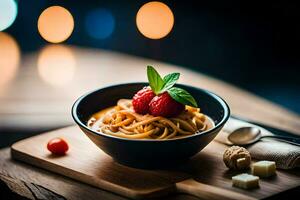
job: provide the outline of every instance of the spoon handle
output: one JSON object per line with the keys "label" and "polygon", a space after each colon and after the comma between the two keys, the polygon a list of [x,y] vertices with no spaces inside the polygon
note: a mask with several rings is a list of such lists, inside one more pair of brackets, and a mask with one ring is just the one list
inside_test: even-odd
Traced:
{"label": "spoon handle", "polygon": [[297,138],[297,134],[295,133],[290,132],[280,129],[270,126],[267,125],[262,123],[256,122],[243,118],[235,116],[231,116],[232,118],[247,122],[264,128],[269,131],[276,135],[288,136],[292,137],[296,136]]}
{"label": "spoon handle", "polygon": [[287,136],[273,135],[264,135],[266,136],[262,136],[261,138],[265,138],[267,137],[272,138],[276,138],[281,140],[285,142],[289,142],[288,143],[300,146],[300,138]]}

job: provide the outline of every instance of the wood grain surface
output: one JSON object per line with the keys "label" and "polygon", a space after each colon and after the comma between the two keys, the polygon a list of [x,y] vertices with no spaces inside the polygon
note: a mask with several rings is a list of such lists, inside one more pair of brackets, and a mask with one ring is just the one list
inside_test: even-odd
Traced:
{"label": "wood grain surface", "polygon": [[[229,104],[233,114],[293,132],[300,135],[300,119],[299,115],[287,110],[282,107],[270,102],[232,85],[208,76],[177,66],[148,59],[107,51],[92,49],[80,48],[72,46],[56,45],[58,49],[58,55],[60,47],[65,47],[72,55],[73,63],[73,67],[66,67],[67,73],[72,74],[70,80],[61,85],[56,85],[43,78],[38,62],[40,52],[22,56],[22,67],[19,68],[11,81],[0,87],[0,128],[33,129],[37,127],[42,128],[48,128],[62,126],[73,123],[70,114],[71,106],[75,99],[87,91],[112,84],[137,81],[146,81],[145,66],[150,64],[156,67],[163,74],[175,71],[181,72],[182,76],[179,82],[211,90],[224,98]],[[81,199],[85,197],[89,199],[126,199],[119,196],[72,180],[52,173],[11,160],[8,149],[0,150],[0,172],[15,179],[39,185],[63,196],[68,199]],[[184,173],[194,175],[199,181],[224,188],[232,186],[226,184],[233,173],[216,171],[206,166],[202,166],[200,161],[199,168],[188,165],[183,168]],[[293,184],[293,174],[300,175],[292,171],[287,174],[283,172],[271,180],[271,184],[264,186],[271,189],[278,189],[277,184],[272,184],[285,180],[284,184],[291,188]],[[208,162],[208,166],[213,166],[216,162],[204,151],[196,157],[204,163]],[[210,173],[217,173],[225,179],[225,181],[213,181],[208,178]],[[188,195],[179,194],[165,199],[196,199]],[[208,172],[203,175],[196,176],[199,169]],[[58,79],[62,77],[61,71],[51,71],[57,74]],[[291,177],[291,181],[286,180]]]}
{"label": "wood grain surface", "polygon": [[[91,90],[113,84],[127,82],[146,81],[146,66],[151,65],[155,66],[161,74],[165,74],[176,71],[181,73],[180,83],[187,84],[211,90],[221,96],[228,102],[233,114],[281,128],[300,134],[300,116],[275,104],[254,95],[237,87],[211,77],[177,66],[148,59],[108,51],[93,49],[80,48],[72,46],[54,45],[49,45],[42,50],[45,56],[49,52],[47,56],[56,62],[55,58],[67,51],[70,56],[70,62],[64,62],[70,65],[64,66],[58,58],[56,65],[62,68],[57,67],[52,69],[47,69],[43,64],[38,62],[41,52],[39,52],[22,57],[22,67],[19,68],[13,80],[5,85],[0,85],[0,128],[8,128],[57,127],[74,123],[69,113],[72,105],[76,98]],[[55,75],[47,78],[42,75],[46,72],[50,72]],[[51,48],[52,51],[47,51]]]}
{"label": "wood grain surface", "polygon": [[[131,168],[115,163],[112,159],[99,149],[81,132],[79,128],[73,126],[47,133],[23,140],[17,143],[12,146],[12,154],[13,158],[29,163],[92,185],[125,196],[133,198],[139,198],[147,196],[153,197],[159,195],[164,195],[175,191],[176,187],[176,183],[192,178],[198,182],[212,188],[217,187],[216,190],[223,189],[258,199],[265,198],[296,187],[300,185],[300,176],[299,171],[278,171],[276,176],[270,179],[264,179],[260,181],[260,188],[248,191],[237,188],[231,187],[231,177],[238,173],[229,171],[222,162],[222,155],[226,146],[213,141],[201,152],[187,163],[181,166],[177,166],[171,169],[165,170],[144,170]],[[61,157],[57,157],[50,154],[45,147],[48,140],[54,137],[62,137],[66,139],[70,145],[70,150],[66,156]],[[193,185],[183,181],[179,191],[188,193]],[[208,191],[214,191],[210,188]]]}
{"label": "wood grain surface", "polygon": [[[66,199],[78,200],[87,199],[123,200],[128,199],[126,198],[83,183],[74,180],[61,175],[56,174],[43,169],[39,168],[17,161],[11,159],[9,147],[4,149],[0,150],[0,174],[5,177],[7,177],[13,181],[11,182],[20,182],[29,183],[43,187],[48,192],[43,191],[38,193],[43,193],[44,196],[47,196],[49,192],[56,194],[59,194],[57,198],[53,197],[55,195],[52,195],[52,199],[61,199],[62,196]],[[0,191],[1,197],[9,197],[5,199],[23,199],[18,196],[27,197],[31,199],[39,199],[33,196],[39,196],[36,194],[36,190],[32,190],[33,194],[28,194],[28,190],[24,192],[19,190],[14,190],[8,189],[7,185],[5,190],[3,186]],[[164,198],[166,200],[195,200],[200,199],[189,195],[177,194],[175,195],[170,195]],[[11,192],[7,191],[10,190]]]}
{"label": "wood grain surface", "polygon": [[[49,190],[39,185],[30,182],[26,182],[19,179],[13,178],[6,175],[0,174],[0,184],[3,184],[7,187],[3,190],[3,186],[1,187],[2,189],[0,193],[0,197],[4,197],[4,195],[10,194],[10,196],[6,198],[9,199],[59,199],[65,199],[64,197]],[[5,191],[5,189],[10,191],[12,192],[6,191]]]}

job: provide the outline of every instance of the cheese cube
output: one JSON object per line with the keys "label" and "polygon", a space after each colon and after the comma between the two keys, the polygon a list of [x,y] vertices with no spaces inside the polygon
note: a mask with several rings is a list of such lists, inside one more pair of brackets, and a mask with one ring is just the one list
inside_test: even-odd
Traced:
{"label": "cheese cube", "polygon": [[259,178],[258,176],[254,176],[250,174],[243,173],[232,177],[232,184],[233,186],[245,189],[249,189],[259,187]]}
{"label": "cheese cube", "polygon": [[261,177],[269,177],[275,174],[276,172],[276,167],[275,162],[271,161],[261,161],[254,163],[251,168],[252,168],[252,174]]}

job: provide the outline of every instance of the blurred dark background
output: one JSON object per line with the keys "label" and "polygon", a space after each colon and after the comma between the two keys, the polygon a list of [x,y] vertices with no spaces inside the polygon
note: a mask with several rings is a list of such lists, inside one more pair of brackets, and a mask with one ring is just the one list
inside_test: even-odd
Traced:
{"label": "blurred dark background", "polygon": [[[190,68],[232,83],[285,106],[292,110],[300,113],[300,80],[299,76],[300,58],[300,27],[299,23],[300,17],[299,6],[296,1],[241,1],[237,0],[183,1],[164,1],[173,11],[175,18],[175,24],[172,31],[167,37],[157,40],[148,39],[138,32],[135,21],[136,12],[146,1],[91,0],[87,1],[61,0],[25,0],[18,0],[19,12],[15,23],[5,31],[16,38],[23,52],[34,52],[46,43],[37,32],[36,22],[42,10],[52,5],[60,5],[68,9],[73,15],[75,22],[75,28],[73,34],[65,43],[89,47],[107,49],[160,60]],[[104,39],[94,39],[87,34],[84,21],[87,15],[95,9],[106,9],[113,17],[115,21],[115,27],[110,36]]]}
{"label": "blurred dark background", "polygon": [[[135,21],[136,14],[140,7],[148,1],[140,0],[136,1],[100,0],[77,1],[71,0],[18,0],[18,13],[15,23],[5,31],[15,38],[24,54],[34,52],[49,43],[42,39],[38,32],[36,21],[43,10],[52,5],[59,5],[65,7],[72,13],[75,23],[75,28],[70,38],[63,43],[95,48],[106,49],[159,60],[186,67],[231,83],[284,106],[295,112],[300,113],[300,80],[299,76],[300,58],[300,27],[299,23],[300,17],[300,8],[297,1],[242,1],[238,0],[182,1],[178,0],[162,1],[170,7],[175,17],[175,23],[171,33],[164,38],[156,40],[145,38],[137,29]],[[114,25],[108,37],[95,39],[89,33],[85,19],[100,9],[111,15]]]}

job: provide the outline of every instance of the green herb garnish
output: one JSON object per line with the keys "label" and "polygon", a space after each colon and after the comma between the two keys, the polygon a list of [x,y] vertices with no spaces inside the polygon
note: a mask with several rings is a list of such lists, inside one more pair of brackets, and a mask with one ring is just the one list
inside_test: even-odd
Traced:
{"label": "green herb garnish", "polygon": [[194,107],[197,107],[197,103],[191,94],[189,93],[185,90],[177,87],[173,87],[168,90],[169,95],[175,100],[180,103]]}
{"label": "green herb garnish", "polygon": [[197,107],[197,103],[193,96],[185,90],[177,87],[173,87],[179,78],[180,77],[180,73],[172,73],[167,75],[163,78],[161,78],[161,77],[157,71],[151,66],[147,66],[147,75],[150,87],[155,94],[158,95],[162,93],[167,91],[172,98],[176,101],[182,104],[187,105],[194,107]]}
{"label": "green herb garnish", "polygon": [[176,83],[180,76],[180,73],[172,73],[167,75],[163,78],[164,84],[164,85],[162,89],[162,92],[166,91],[171,88],[172,88],[175,83]]}
{"label": "green herb garnish", "polygon": [[152,66],[148,66],[147,69],[147,75],[149,83],[150,86],[153,92],[157,95],[159,94],[165,83],[159,74]]}

